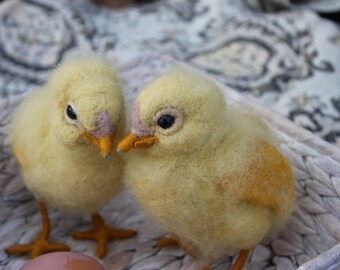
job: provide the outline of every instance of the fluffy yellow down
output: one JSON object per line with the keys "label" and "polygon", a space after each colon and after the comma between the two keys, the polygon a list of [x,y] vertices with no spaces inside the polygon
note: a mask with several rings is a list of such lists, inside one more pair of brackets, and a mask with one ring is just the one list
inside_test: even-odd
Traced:
{"label": "fluffy yellow down", "polygon": [[[11,136],[14,154],[21,164],[24,181],[37,199],[55,207],[69,209],[83,213],[93,213],[99,210],[105,202],[121,190],[123,162],[114,152],[105,160],[93,144],[85,141],[81,134],[86,131],[96,130],[98,113],[103,111],[109,113],[111,124],[115,127],[116,137],[114,142],[115,146],[117,142],[117,135],[123,131],[125,122],[123,97],[115,70],[103,59],[97,56],[88,57],[67,61],[54,71],[50,79],[45,86],[29,95],[20,106],[14,116],[11,125]],[[65,111],[68,104],[72,104],[76,111],[79,120],[74,123],[66,120]]]}
{"label": "fluffy yellow down", "polygon": [[[160,141],[150,147],[131,150],[127,153],[126,180],[128,186],[145,212],[161,223],[168,231],[179,237],[181,241],[192,246],[198,256],[216,257],[228,250],[241,249],[249,249],[261,241],[268,233],[281,227],[292,211],[295,198],[295,186],[290,165],[274,144],[270,131],[262,120],[241,108],[227,104],[218,86],[203,76],[184,70],[178,70],[165,75],[148,86],[141,94],[136,103],[139,108],[139,116],[142,122]],[[176,115],[176,121],[172,128],[164,129],[157,125],[157,117],[163,113]]]}

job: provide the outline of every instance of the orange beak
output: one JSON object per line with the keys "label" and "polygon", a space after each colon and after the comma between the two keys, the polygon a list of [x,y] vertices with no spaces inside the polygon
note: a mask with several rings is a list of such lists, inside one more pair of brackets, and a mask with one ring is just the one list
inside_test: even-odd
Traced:
{"label": "orange beak", "polygon": [[112,135],[108,135],[102,136],[98,138],[94,137],[94,136],[87,132],[83,132],[82,136],[85,140],[94,144],[98,149],[100,153],[105,159],[112,153],[113,147],[113,142],[114,136]]}
{"label": "orange beak", "polygon": [[159,142],[159,140],[156,136],[140,137],[137,136],[131,132],[123,138],[119,143],[117,149],[117,153],[121,154],[122,153],[126,152],[131,149],[134,148],[144,147],[148,147],[154,144]]}

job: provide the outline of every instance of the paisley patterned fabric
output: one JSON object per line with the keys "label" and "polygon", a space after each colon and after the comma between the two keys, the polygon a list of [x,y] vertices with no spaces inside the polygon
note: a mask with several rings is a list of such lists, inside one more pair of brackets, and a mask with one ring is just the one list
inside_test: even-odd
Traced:
{"label": "paisley patterned fabric", "polygon": [[314,10],[321,13],[332,13],[336,12],[340,10],[340,1],[336,0],[246,0],[250,7],[251,7],[255,10],[264,11],[270,11],[268,12],[275,11],[284,9],[301,8],[305,8],[309,9]]}
{"label": "paisley patterned fabric", "polygon": [[117,10],[112,10],[96,6],[84,0],[61,1],[45,0],[13,0],[0,3],[0,97],[4,98],[32,90],[45,81],[50,70],[68,55],[81,50],[97,50],[117,59],[118,63],[123,63],[134,57],[156,52],[170,54],[215,76],[221,81],[279,112],[298,124],[315,133],[329,142],[340,145],[340,34],[339,27],[332,23],[307,10],[292,11],[281,13],[262,13],[251,8],[247,0],[187,0],[165,0],[146,5]]}

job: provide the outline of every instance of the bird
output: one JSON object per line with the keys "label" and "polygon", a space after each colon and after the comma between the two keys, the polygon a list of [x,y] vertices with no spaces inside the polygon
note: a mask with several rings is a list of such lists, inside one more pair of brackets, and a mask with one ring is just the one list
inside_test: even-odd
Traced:
{"label": "bird", "polygon": [[37,199],[42,219],[42,230],[35,240],[28,244],[11,246],[5,250],[11,254],[29,254],[33,258],[45,253],[56,251],[66,251],[70,249],[66,244],[49,242],[49,237],[51,226],[48,215],[47,206],[83,214],[91,214],[93,229],[86,231],[73,233],[73,238],[81,240],[91,239],[97,241],[96,255],[101,258],[105,256],[107,249],[107,242],[111,239],[124,239],[136,235],[135,231],[127,229],[110,228],[98,212],[105,203],[121,191],[123,187],[122,178],[124,164],[122,159],[113,150],[125,127],[125,105],[117,72],[112,63],[103,57],[94,53],[78,56],[64,61],[51,73],[50,77],[43,86],[29,94],[19,106],[13,116],[10,124],[9,133],[13,153],[20,165],[22,176],[27,187]]}
{"label": "bird", "polygon": [[226,99],[218,84],[205,75],[187,68],[175,68],[149,84],[138,96],[133,106],[130,132],[118,143],[117,152],[125,155],[126,164],[124,178],[128,188],[144,212],[162,226],[173,237],[165,237],[156,242],[155,247],[164,247],[171,244],[176,244],[182,247],[188,255],[211,260],[220,257],[231,251],[240,251],[232,270],[242,269],[247,259],[250,250],[257,244],[283,227],[294,207],[296,189],[290,161],[281,153],[278,141],[268,125],[258,116],[233,102]]}

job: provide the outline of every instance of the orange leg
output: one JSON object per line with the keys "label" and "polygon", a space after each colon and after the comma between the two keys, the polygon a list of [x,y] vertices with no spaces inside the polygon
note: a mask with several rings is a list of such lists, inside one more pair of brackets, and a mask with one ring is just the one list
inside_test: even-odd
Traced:
{"label": "orange leg", "polygon": [[91,215],[93,225],[93,229],[81,232],[77,232],[73,233],[73,238],[80,240],[94,240],[98,242],[97,247],[96,254],[99,258],[103,258],[106,254],[107,250],[107,244],[109,240],[118,240],[130,238],[136,235],[138,233],[132,230],[126,229],[120,229],[110,228],[99,214]]}
{"label": "orange leg", "polygon": [[59,243],[49,243],[48,240],[50,232],[50,224],[47,210],[45,204],[39,201],[39,207],[42,219],[42,228],[41,232],[37,238],[37,239],[33,241],[29,244],[22,245],[12,246],[6,249],[7,253],[19,255],[18,254],[30,253],[31,258],[34,258],[43,254],[51,252],[60,251],[69,251],[69,247],[67,245]]}
{"label": "orange leg", "polygon": [[249,250],[241,250],[239,255],[236,261],[232,267],[231,270],[241,270],[245,264],[249,254]]}

